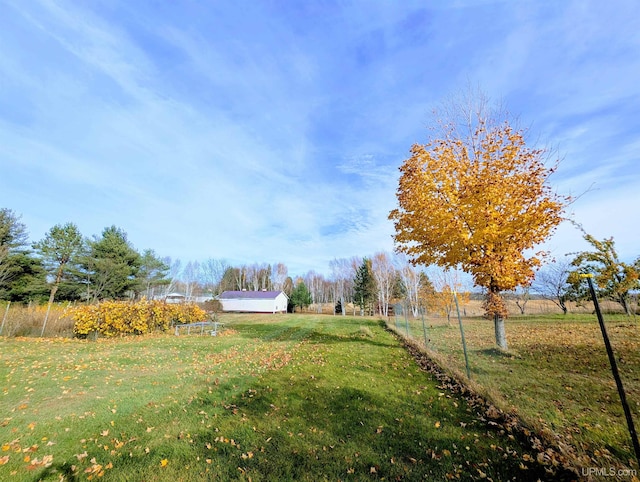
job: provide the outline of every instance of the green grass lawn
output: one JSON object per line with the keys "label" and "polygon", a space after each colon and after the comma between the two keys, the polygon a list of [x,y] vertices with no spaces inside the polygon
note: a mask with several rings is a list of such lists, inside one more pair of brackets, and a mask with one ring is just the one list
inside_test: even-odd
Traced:
{"label": "green grass lawn", "polygon": [[0,446],[0,480],[87,480],[170,481],[211,480],[446,480],[450,478],[466,480],[522,480],[553,479],[517,439],[479,420],[463,399],[446,392],[431,375],[421,370],[398,340],[375,320],[307,315],[229,316],[222,317],[228,331],[219,337],[161,335],[90,341],[63,339],[0,339]]}
{"label": "green grass lawn", "polygon": [[[528,425],[572,445],[585,466],[599,467],[619,464],[638,469],[617,390],[611,372],[601,333],[595,315],[543,315],[512,317],[505,322],[510,351],[506,354],[496,351],[493,321],[477,318],[463,319],[471,369],[472,385],[486,395],[502,409],[516,413]],[[640,334],[638,325],[631,319],[621,315],[605,315],[608,333],[614,349],[637,429],[640,422]],[[441,365],[456,374],[457,378],[464,380],[466,376],[458,319],[452,319],[450,327],[444,318],[428,318],[426,322],[429,353]],[[408,328],[403,318],[389,324],[404,336],[409,336],[424,345],[424,332],[421,320],[409,321]]]}

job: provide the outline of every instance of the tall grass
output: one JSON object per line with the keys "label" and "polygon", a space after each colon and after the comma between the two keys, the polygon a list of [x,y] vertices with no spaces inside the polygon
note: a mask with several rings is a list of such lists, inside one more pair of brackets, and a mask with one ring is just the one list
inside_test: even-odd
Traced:
{"label": "tall grass", "polygon": [[[38,336],[42,335],[42,330],[47,311],[47,305],[41,305],[34,303],[24,304],[16,303],[0,302],[0,324],[4,319],[4,324],[0,335],[9,337],[34,336]],[[69,316],[69,308],[73,305],[67,301],[63,303],[54,303],[51,308],[44,334],[45,337],[69,337],[73,336],[73,321]]]}

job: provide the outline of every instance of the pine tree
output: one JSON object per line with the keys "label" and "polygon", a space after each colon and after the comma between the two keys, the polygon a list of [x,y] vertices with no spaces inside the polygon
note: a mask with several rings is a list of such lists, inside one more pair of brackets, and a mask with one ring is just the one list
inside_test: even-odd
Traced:
{"label": "pine tree", "polygon": [[365,310],[373,312],[371,304],[375,298],[376,290],[375,280],[372,271],[372,264],[370,259],[364,258],[362,263],[358,268],[354,282],[354,302],[360,307],[362,317],[365,313]]}

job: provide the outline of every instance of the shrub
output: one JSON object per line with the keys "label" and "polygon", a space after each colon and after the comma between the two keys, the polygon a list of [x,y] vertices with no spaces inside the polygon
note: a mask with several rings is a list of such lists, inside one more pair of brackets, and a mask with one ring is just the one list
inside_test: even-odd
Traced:
{"label": "shrub", "polygon": [[135,335],[150,333],[154,331],[167,331],[173,324],[203,321],[207,318],[207,313],[194,304],[167,304],[162,301],[144,299],[136,303],[117,301],[106,301],[96,305],[86,305],[77,307],[72,310],[71,315],[74,321],[74,333],[78,336],[84,337],[93,332],[109,337],[120,335],[137,334]]}

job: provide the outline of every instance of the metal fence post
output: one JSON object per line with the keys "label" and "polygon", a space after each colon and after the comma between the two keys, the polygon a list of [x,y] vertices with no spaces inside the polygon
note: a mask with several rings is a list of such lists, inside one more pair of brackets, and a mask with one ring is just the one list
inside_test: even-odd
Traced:
{"label": "metal fence post", "polygon": [[612,372],[615,380],[631,438],[637,460],[640,466],[640,447],[631,412],[626,399],[626,394],[620,377],[612,347],[608,336],[592,280],[593,274],[584,274],[580,276],[586,278],[588,283],[590,292],[594,305],[604,341]]}
{"label": "metal fence post", "polygon": [[406,335],[408,339],[409,337],[409,331],[408,316],[407,311],[405,306],[403,309],[404,313],[405,323]]}
{"label": "metal fence post", "polygon": [[424,318],[425,312],[425,308],[423,307],[421,307],[421,314],[423,330],[424,340],[425,348],[429,347],[428,346],[428,342],[427,331]]}
{"label": "metal fence post", "polygon": [[468,357],[466,344],[463,325],[462,323],[457,295],[457,294],[454,290],[454,297],[457,313],[461,335],[462,342],[466,368],[467,376],[470,380],[470,371]]}

